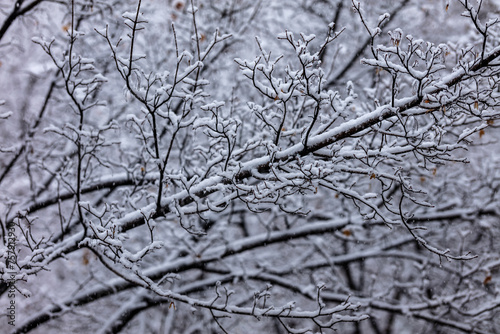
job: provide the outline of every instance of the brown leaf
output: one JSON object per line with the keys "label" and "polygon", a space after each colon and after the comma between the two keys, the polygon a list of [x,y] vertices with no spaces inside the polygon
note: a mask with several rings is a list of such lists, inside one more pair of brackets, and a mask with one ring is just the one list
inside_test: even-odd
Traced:
{"label": "brown leaf", "polygon": [[482,138],[485,134],[484,128],[483,130],[482,128],[479,132],[479,137]]}
{"label": "brown leaf", "polygon": [[486,276],[486,277],[483,282],[484,285],[486,285],[491,282],[492,278],[492,277],[493,276],[490,275]]}
{"label": "brown leaf", "polygon": [[349,230],[347,229],[343,229],[345,230],[342,230],[342,234],[346,236],[351,236],[352,234],[353,233]]}
{"label": "brown leaf", "polygon": [[175,4],[175,9],[180,11],[181,10],[183,9],[184,5],[185,4],[181,1],[177,1]]}
{"label": "brown leaf", "polygon": [[91,254],[90,253],[88,250],[85,250],[85,251],[82,258],[82,264],[84,265],[88,265],[89,263]]}

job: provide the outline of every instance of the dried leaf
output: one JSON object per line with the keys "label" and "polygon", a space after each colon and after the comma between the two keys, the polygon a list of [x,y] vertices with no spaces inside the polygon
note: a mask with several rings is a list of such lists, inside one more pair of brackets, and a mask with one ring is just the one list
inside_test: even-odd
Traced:
{"label": "dried leaf", "polygon": [[82,260],[82,264],[84,265],[88,265],[90,261],[90,252],[86,250],[83,255]]}
{"label": "dried leaf", "polygon": [[351,236],[352,234],[353,233],[349,230],[347,229],[343,229],[345,230],[342,230],[342,234],[346,236]]}
{"label": "dried leaf", "polygon": [[490,275],[486,276],[486,277],[483,282],[484,285],[486,285],[491,282],[492,278],[492,277],[493,276]]}
{"label": "dried leaf", "polygon": [[477,109],[478,109],[479,105],[478,101],[475,101],[474,104],[474,108]]}
{"label": "dried leaf", "polygon": [[[494,120],[493,119],[489,119],[488,121],[487,119],[487,124],[489,125],[493,125],[494,124]],[[1,67],[1,63],[0,61],[0,65]]]}
{"label": "dried leaf", "polygon": [[370,177],[370,179],[375,179],[376,178],[376,174],[374,173],[372,173]]}
{"label": "dried leaf", "polygon": [[180,11],[181,10],[182,10],[184,6],[184,2],[182,1],[177,1],[175,4],[175,9]]}
{"label": "dried leaf", "polygon": [[482,138],[485,134],[484,128],[483,130],[482,128],[479,132],[479,137]]}

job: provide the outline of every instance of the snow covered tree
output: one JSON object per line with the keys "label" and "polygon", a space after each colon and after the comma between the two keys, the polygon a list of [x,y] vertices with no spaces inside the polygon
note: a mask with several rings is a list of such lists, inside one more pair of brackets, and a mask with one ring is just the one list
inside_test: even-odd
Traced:
{"label": "snow covered tree", "polygon": [[320,1],[182,0],[169,1],[21,0],[1,5],[0,44],[0,221],[2,241],[0,252],[2,327],[14,333],[76,332],[123,333],[403,333],[496,333],[498,326],[499,211],[500,163],[495,131],[500,115],[500,3],[496,1],[387,0],[383,1],[325,0]]}

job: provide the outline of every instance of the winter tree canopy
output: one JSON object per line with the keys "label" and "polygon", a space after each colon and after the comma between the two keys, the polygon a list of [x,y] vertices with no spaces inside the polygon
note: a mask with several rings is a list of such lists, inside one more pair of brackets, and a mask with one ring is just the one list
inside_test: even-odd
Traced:
{"label": "winter tree canopy", "polygon": [[0,296],[2,331],[16,333],[495,333],[499,332],[500,204],[500,150],[497,143],[500,111],[500,2],[493,0],[359,0],[205,0],[134,0],[112,1],[84,0],[13,0],[0,3]]}

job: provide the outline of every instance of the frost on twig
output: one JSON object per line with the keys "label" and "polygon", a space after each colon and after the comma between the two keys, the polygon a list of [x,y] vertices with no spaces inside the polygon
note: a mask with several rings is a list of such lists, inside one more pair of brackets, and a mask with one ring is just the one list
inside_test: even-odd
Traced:
{"label": "frost on twig", "polygon": [[[15,295],[17,333],[58,328],[77,333],[83,330],[75,324],[86,324],[85,332],[239,332],[244,331],[302,333],[372,333],[412,331],[488,333],[499,327],[494,313],[499,304],[495,294],[498,270],[499,163],[497,151],[499,108],[499,37],[494,4],[468,1],[415,3],[411,1],[212,1],[138,1],[109,3],[84,0],[64,2],[37,1],[12,5],[0,27],[1,72],[0,133],[0,231],[4,248],[0,248],[0,297],[9,302]],[[54,14],[48,22],[43,15]]]}

